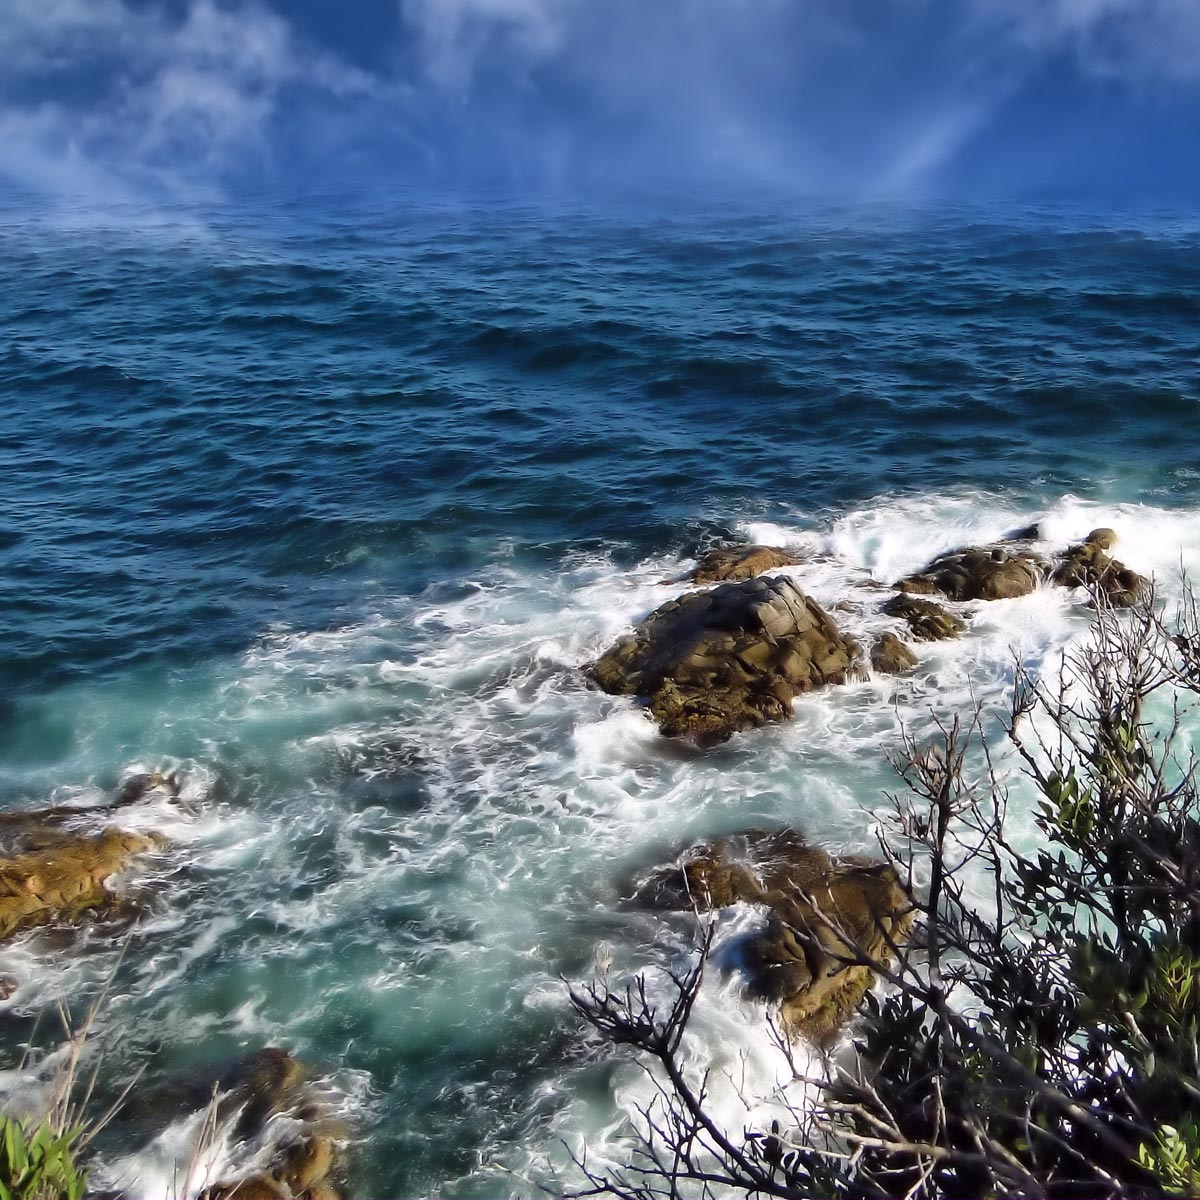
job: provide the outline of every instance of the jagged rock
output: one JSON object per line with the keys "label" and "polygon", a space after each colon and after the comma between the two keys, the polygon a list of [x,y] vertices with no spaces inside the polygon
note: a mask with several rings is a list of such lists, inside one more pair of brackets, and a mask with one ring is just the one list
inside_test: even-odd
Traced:
{"label": "jagged rock", "polygon": [[878,860],[854,856],[835,859],[819,848],[808,845],[795,829],[773,832],[754,830],[692,848],[678,865],[655,871],[639,890],[637,899],[659,908],[704,910],[742,901],[770,909],[766,928],[750,938],[744,952],[755,992],[780,1004],[786,1027],[817,1042],[827,1040],[855,1010],[873,981],[871,968],[845,965],[839,959],[848,956],[851,943],[881,963],[888,962],[912,925],[912,905],[892,867]]}
{"label": "jagged rock", "polygon": [[1069,548],[1052,575],[1053,582],[1065,587],[1083,587],[1102,593],[1110,604],[1116,607],[1128,607],[1137,603],[1146,593],[1149,586],[1149,581],[1106,553],[1118,539],[1111,529],[1102,528],[1092,531],[1084,542]]}
{"label": "jagged rock", "polygon": [[714,549],[705,554],[691,576],[692,582],[699,584],[744,580],[778,568],[797,565],[801,560],[778,548],[756,545],[749,545]]}
{"label": "jagged rock", "polygon": [[1027,551],[1013,552],[1001,546],[960,550],[940,556],[921,571],[898,581],[896,587],[903,592],[923,594],[939,594],[955,601],[1007,599],[1032,593],[1048,572],[1050,566]]}
{"label": "jagged rock", "polygon": [[49,828],[42,837],[35,837],[36,848],[0,859],[0,940],[33,926],[64,920],[73,920],[88,911],[105,907],[115,899],[106,886],[108,880],[129,865],[133,858],[161,847],[165,839],[109,828],[98,834],[64,834]]}
{"label": "jagged rock", "polygon": [[239,1062],[219,1082],[228,1089],[218,1105],[217,1118],[219,1122],[238,1112],[232,1135],[239,1143],[261,1137],[269,1121],[280,1115],[289,1119],[285,1139],[270,1146],[268,1165],[244,1177],[220,1181],[201,1194],[201,1200],[246,1200],[246,1196],[274,1200],[278,1197],[303,1200],[322,1200],[339,1195],[328,1181],[336,1166],[341,1129],[312,1098],[307,1069],[287,1051],[270,1046]]}
{"label": "jagged rock", "polygon": [[877,672],[887,674],[900,674],[917,666],[919,660],[908,646],[892,633],[888,632],[883,634],[874,644],[871,651],[871,666]]}
{"label": "jagged rock", "polygon": [[888,615],[901,618],[907,622],[914,637],[924,641],[948,639],[960,636],[966,627],[962,620],[934,602],[921,599],[903,592],[894,596],[883,605],[883,612]]}
{"label": "jagged rock", "polygon": [[794,696],[828,684],[845,682],[854,653],[828,614],[787,577],[729,582],[709,591],[693,593],[664,604],[619,641],[588,669],[592,678],[607,693],[645,697],[664,735],[691,735],[703,744],[722,740],[739,730],[789,718]]}

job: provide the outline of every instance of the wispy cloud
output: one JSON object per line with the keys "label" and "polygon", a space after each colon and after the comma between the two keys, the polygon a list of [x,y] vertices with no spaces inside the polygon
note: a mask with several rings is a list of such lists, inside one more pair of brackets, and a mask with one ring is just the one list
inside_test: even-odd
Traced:
{"label": "wispy cloud", "polygon": [[1174,88],[1183,97],[1200,95],[1200,0],[664,0],[392,0],[391,44],[350,61],[356,16],[349,4],[337,52],[318,36],[322,23],[304,19],[313,6],[282,0],[3,0],[0,9],[0,178],[50,196],[84,194],[103,204],[124,196],[205,197],[241,173],[286,173],[302,150],[309,173],[336,175],[347,161],[379,178],[492,176],[522,182],[695,176],[814,190],[911,191],[937,185],[1006,122],[1024,122],[1036,135],[1039,114],[1022,107],[1049,72],[1064,94],[1103,86],[1136,96]]}
{"label": "wispy cloud", "polygon": [[289,89],[299,88],[331,97],[377,94],[382,81],[303,41],[284,18],[257,3],[234,8],[197,0],[175,18],[163,7],[135,7],[122,0],[8,0],[0,15],[0,57],[6,66],[0,122],[5,142],[0,171],[16,184],[60,195],[101,199],[144,194],[148,188],[176,197],[204,193],[235,156],[271,153],[271,126]]}

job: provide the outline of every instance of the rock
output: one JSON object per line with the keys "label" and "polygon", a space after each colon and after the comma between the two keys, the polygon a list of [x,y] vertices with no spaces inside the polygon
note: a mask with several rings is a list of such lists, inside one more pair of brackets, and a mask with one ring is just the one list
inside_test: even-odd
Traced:
{"label": "rock", "polygon": [[881,963],[891,961],[892,947],[903,942],[912,923],[912,906],[894,870],[884,862],[863,857],[831,858],[824,850],[808,845],[795,829],[772,832],[757,830],[694,847],[678,865],[655,872],[639,891],[639,899],[667,909],[716,908],[739,900],[768,908],[767,928],[750,937],[744,955],[755,993],[780,1004],[786,1028],[817,1042],[828,1040],[855,1010],[872,983],[872,970],[865,966],[844,966],[840,959],[849,955],[852,943]]}
{"label": "rock", "polygon": [[171,799],[179,799],[181,784],[175,775],[165,776],[157,771],[131,776],[123,783],[109,804],[97,806],[61,805],[33,810],[0,813],[0,853],[10,854],[53,844],[62,840],[64,831],[71,828],[81,828],[89,823],[95,828],[97,821],[107,821],[114,811],[138,804],[158,791]]}
{"label": "rock", "polygon": [[871,666],[877,672],[885,674],[900,674],[915,667],[919,660],[909,647],[892,633],[888,632],[882,635],[874,644],[871,651]]}
{"label": "rock", "polygon": [[664,604],[619,641],[588,669],[592,679],[607,693],[645,697],[664,735],[691,735],[704,745],[725,739],[736,731],[789,718],[794,696],[828,684],[845,682],[854,653],[829,616],[788,577],[727,582],[709,591],[693,593]]}
{"label": "rock", "polygon": [[1008,542],[1018,542],[1039,540],[1040,536],[1040,527],[1038,523],[1033,523],[1007,533],[1002,540]]}
{"label": "rock", "polygon": [[1052,582],[1067,587],[1084,587],[1104,595],[1108,603],[1115,607],[1130,607],[1147,594],[1150,581],[1105,553],[1116,541],[1116,534],[1111,530],[1102,528],[1093,531],[1084,542],[1068,549],[1053,573]]}
{"label": "rock", "polygon": [[744,580],[778,568],[797,565],[801,560],[778,548],[755,545],[713,549],[705,554],[691,576],[692,582],[699,584]]}
{"label": "rock", "polygon": [[[218,1106],[218,1122],[238,1113],[232,1134],[239,1143],[260,1139],[275,1116],[286,1116],[283,1141],[269,1145],[267,1165],[247,1176],[222,1181],[202,1192],[202,1200],[245,1200],[246,1196],[267,1200],[300,1197],[337,1197],[337,1191],[327,1182],[337,1163],[340,1130],[312,1096],[306,1068],[287,1051],[270,1046],[245,1059],[224,1074],[220,1082],[227,1089]],[[262,1152],[254,1154],[254,1160],[262,1163]]]}
{"label": "rock", "polygon": [[98,834],[63,834],[51,828],[39,837],[31,837],[36,848],[0,859],[0,940],[33,926],[64,920],[74,920],[87,911],[102,908],[115,899],[106,886],[108,879],[129,865],[136,856],[158,849],[165,842],[162,838],[109,828]]}
{"label": "rock", "polygon": [[921,571],[897,582],[896,587],[903,592],[941,595],[956,601],[1008,599],[1031,593],[1048,572],[1050,566],[1027,551],[1015,553],[1001,546],[985,548],[971,548],[940,556]]}
{"label": "rock", "polygon": [[904,619],[908,624],[915,638],[925,641],[946,639],[960,636],[966,627],[962,620],[934,602],[920,599],[903,592],[894,596],[883,605],[883,613]]}

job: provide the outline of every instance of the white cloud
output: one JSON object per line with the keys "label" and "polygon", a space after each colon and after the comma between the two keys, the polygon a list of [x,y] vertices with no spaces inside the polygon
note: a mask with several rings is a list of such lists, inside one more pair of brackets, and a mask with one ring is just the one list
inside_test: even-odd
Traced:
{"label": "white cloud", "polygon": [[[0,126],[5,136],[0,173],[23,186],[63,197],[85,195],[102,200],[141,194],[150,185],[178,196],[207,189],[216,175],[242,154],[269,150],[269,128],[288,88],[299,85],[335,96],[376,94],[381,81],[300,40],[287,20],[254,2],[232,9],[207,0],[194,0],[179,19],[160,8],[136,8],[122,0],[5,0],[0,12],[0,58],[6,65]],[[60,102],[55,95],[60,78],[88,89],[87,101]],[[32,88],[36,99],[24,98],[21,87]]]}

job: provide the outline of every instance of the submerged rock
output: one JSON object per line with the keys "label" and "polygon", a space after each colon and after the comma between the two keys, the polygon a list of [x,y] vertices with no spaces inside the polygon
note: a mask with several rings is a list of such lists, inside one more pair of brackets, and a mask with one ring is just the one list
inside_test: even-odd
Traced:
{"label": "submerged rock", "polygon": [[900,674],[912,669],[918,665],[918,658],[907,645],[892,633],[888,632],[883,634],[871,648],[871,666],[876,672],[886,674]]}
{"label": "submerged rock", "polygon": [[1084,587],[1103,595],[1109,604],[1115,607],[1128,607],[1134,605],[1147,594],[1150,585],[1148,580],[1105,552],[1115,544],[1117,537],[1111,529],[1102,528],[1092,531],[1084,542],[1069,548],[1052,575],[1053,582],[1065,587]]}
{"label": "submerged rock", "polygon": [[703,557],[691,576],[692,581],[698,584],[743,580],[754,577],[771,570],[799,564],[801,560],[778,548],[756,545],[719,548],[710,551]]}
{"label": "submerged rock", "polygon": [[962,620],[935,602],[921,599],[904,592],[894,596],[883,605],[883,612],[888,615],[901,618],[907,622],[914,637],[924,641],[948,639],[960,636],[966,627]]}
{"label": "submerged rock", "polygon": [[831,1037],[856,1009],[873,982],[873,971],[865,965],[845,965],[843,960],[858,950],[882,964],[890,961],[912,925],[912,906],[893,868],[879,860],[855,856],[833,858],[823,850],[808,844],[795,829],[775,832],[756,830],[693,847],[677,865],[654,872],[638,891],[637,899],[658,908],[708,910],[741,901],[769,909],[766,927],[749,938],[744,957],[755,993],[779,1003],[786,1028],[819,1043]]}
{"label": "submerged rock", "polygon": [[723,584],[709,591],[692,593],[663,605],[620,640],[589,668],[592,679],[607,693],[645,697],[664,735],[690,735],[705,744],[723,740],[736,731],[790,718],[793,697],[827,684],[845,682],[855,656],[855,647],[843,637],[828,614],[788,578],[756,579]]}
{"label": "submerged rock", "polygon": [[922,594],[938,594],[955,601],[1006,599],[1030,594],[1048,573],[1049,565],[1028,551],[1013,551],[1001,546],[960,550],[941,556],[920,571],[898,581],[896,587],[903,592]]}

